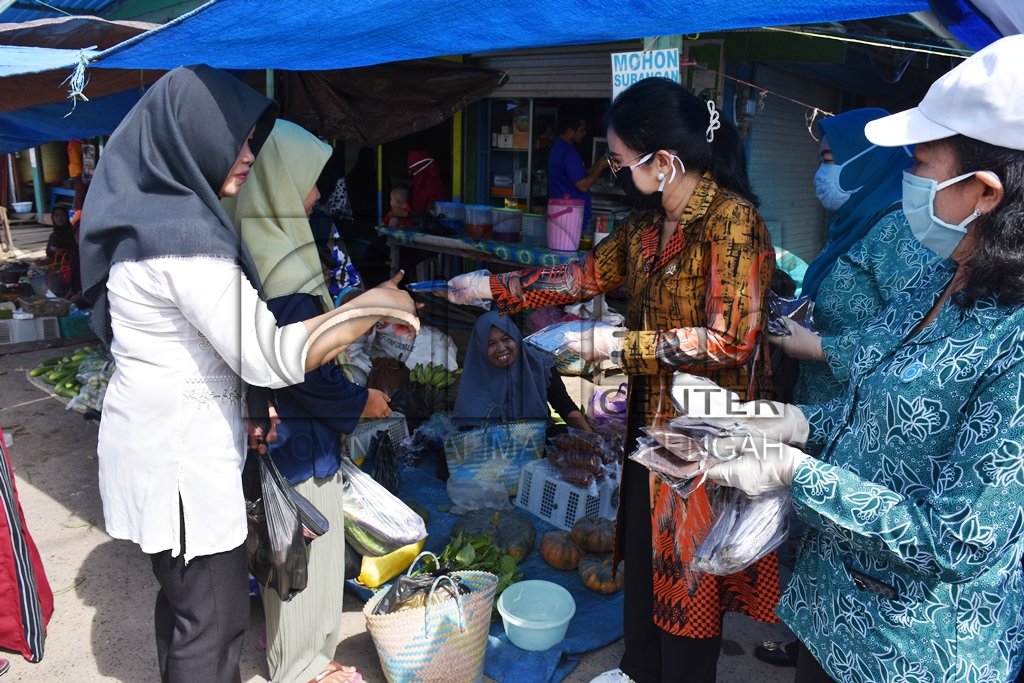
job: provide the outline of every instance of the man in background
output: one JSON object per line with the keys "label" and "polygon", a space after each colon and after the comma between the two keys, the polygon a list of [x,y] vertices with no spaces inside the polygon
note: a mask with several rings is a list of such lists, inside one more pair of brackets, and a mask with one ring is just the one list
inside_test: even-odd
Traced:
{"label": "man in background", "polygon": [[558,121],[559,135],[551,147],[548,164],[548,197],[555,199],[566,197],[584,200],[584,230],[588,229],[591,217],[591,202],[590,189],[608,166],[607,159],[602,156],[588,169],[575,146],[579,144],[585,139],[587,132],[587,121],[579,112],[568,109],[560,112]]}

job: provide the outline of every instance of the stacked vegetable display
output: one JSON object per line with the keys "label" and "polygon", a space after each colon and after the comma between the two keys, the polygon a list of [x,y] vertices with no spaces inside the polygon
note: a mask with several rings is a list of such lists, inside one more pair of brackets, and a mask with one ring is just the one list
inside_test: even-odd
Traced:
{"label": "stacked vegetable display", "polygon": [[76,379],[82,361],[96,350],[90,346],[84,346],[73,351],[71,355],[54,357],[43,361],[40,365],[28,372],[31,377],[38,377],[44,382],[53,386],[54,393],[66,398],[74,398],[79,394],[82,384]]}

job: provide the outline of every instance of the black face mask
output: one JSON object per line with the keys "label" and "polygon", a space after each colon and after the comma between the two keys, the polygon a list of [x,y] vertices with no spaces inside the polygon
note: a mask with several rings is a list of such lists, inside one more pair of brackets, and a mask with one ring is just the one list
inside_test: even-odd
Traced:
{"label": "black face mask", "polygon": [[632,178],[632,171],[623,168],[616,176],[616,184],[623,189],[629,204],[633,207],[638,209],[649,210],[661,208],[662,192],[655,192],[651,194],[645,194],[637,188]]}

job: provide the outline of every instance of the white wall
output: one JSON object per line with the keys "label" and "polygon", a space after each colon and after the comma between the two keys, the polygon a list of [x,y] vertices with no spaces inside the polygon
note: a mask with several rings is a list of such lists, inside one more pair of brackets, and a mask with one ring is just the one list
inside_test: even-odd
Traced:
{"label": "white wall", "polygon": [[[783,247],[810,263],[824,244],[826,214],[815,197],[813,176],[818,166],[818,144],[807,130],[804,107],[768,94],[763,112],[754,118],[748,134],[751,148],[749,174],[754,191],[761,198],[761,213],[770,226],[781,225],[781,237],[772,230],[774,245]],[[838,105],[839,94],[836,90],[783,72],[762,64],[757,64],[754,82],[770,91],[831,111]]]}

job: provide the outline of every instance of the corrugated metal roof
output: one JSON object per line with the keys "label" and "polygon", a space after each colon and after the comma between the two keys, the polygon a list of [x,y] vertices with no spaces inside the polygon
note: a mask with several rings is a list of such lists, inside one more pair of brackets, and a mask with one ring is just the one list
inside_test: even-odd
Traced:
{"label": "corrugated metal roof", "polygon": [[[58,0],[48,1],[44,3],[37,0],[16,0],[11,6],[0,13],[0,23],[18,23],[40,19],[51,19],[69,15],[92,15],[101,16],[103,12],[118,0]],[[0,0],[0,6],[7,4]]]}

